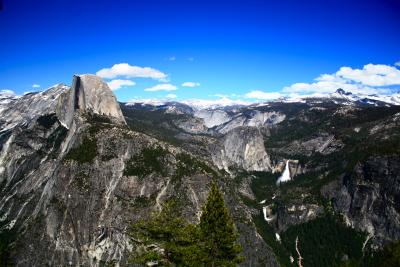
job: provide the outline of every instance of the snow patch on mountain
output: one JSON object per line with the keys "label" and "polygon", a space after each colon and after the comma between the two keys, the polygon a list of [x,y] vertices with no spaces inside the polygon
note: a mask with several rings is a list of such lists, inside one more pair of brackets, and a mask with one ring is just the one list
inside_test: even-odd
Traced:
{"label": "snow patch on mountain", "polygon": [[333,93],[326,96],[335,99],[342,99],[346,100],[350,102],[356,102],[364,104],[374,105],[376,106],[379,104],[376,102],[381,102],[386,103],[392,105],[400,105],[400,93],[398,93],[390,95],[382,95],[384,94],[378,95],[374,94],[372,95],[358,94],[354,94],[350,92],[347,92],[342,89],[339,88]]}
{"label": "snow patch on mountain", "polygon": [[209,128],[223,124],[228,121],[232,119],[231,118],[225,111],[221,110],[210,110],[204,109],[198,111],[194,114],[195,116],[204,120],[204,124]]}
{"label": "snow patch on mountain", "polygon": [[0,113],[4,108],[5,110],[6,105],[10,103],[18,98],[13,91],[9,90],[0,90]]}
{"label": "snow patch on mountain", "polygon": [[248,101],[237,99],[232,99],[225,97],[221,98],[212,100],[200,99],[196,99],[182,100],[181,102],[190,106],[198,110],[205,109],[214,109],[223,107],[236,106],[249,106],[255,103],[254,101]]}
{"label": "snow patch on mountain", "polygon": [[61,94],[65,92],[64,85],[60,84],[56,86],[48,89],[48,90],[37,93],[28,93],[22,96],[18,97],[13,96],[9,94],[6,98],[0,97],[3,104],[0,105],[0,117],[3,121],[1,128],[2,131],[14,128],[16,125],[29,124],[33,119],[45,114],[56,113],[58,101],[57,101]]}

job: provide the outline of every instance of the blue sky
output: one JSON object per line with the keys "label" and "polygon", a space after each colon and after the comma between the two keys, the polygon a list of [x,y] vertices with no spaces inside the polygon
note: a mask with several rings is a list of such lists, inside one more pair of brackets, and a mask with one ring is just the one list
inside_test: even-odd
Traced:
{"label": "blue sky", "polygon": [[[293,94],[310,94],[327,93],[339,86],[354,92],[377,93],[389,93],[399,89],[400,72],[396,62],[400,61],[400,0],[329,1],[295,0],[267,1],[203,0],[157,1],[153,0],[139,1],[108,0],[86,1],[63,0],[53,1],[3,0],[3,8],[0,12],[0,89],[9,89],[18,94],[34,90],[41,90],[60,82],[70,84],[74,73],[94,73],[109,68],[107,83],[116,80],[112,84],[116,87],[121,83],[126,85],[115,90],[118,99],[123,102],[133,98],[158,98],[175,97],[179,100],[188,98],[213,99],[223,96],[235,99],[266,99]],[[194,87],[181,86],[185,83]]]}

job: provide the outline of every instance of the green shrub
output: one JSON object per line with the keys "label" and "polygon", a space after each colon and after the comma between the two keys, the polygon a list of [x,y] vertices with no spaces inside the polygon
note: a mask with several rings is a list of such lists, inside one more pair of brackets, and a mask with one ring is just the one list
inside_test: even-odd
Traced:
{"label": "green shrub", "polygon": [[65,160],[74,160],[80,163],[88,163],[93,161],[97,154],[97,142],[95,138],[92,138],[84,137],[80,146],[77,147],[70,150],[66,156]]}
{"label": "green shrub", "polygon": [[385,267],[396,267],[400,266],[400,241],[396,241],[396,242],[386,245],[383,250],[379,251],[369,251],[361,263],[357,262],[355,263],[351,262],[347,262],[342,266],[367,267],[383,266]]}
{"label": "green shrub", "polygon": [[253,216],[253,220],[257,228],[257,232],[261,235],[265,242],[272,248],[274,252],[277,257],[277,259],[282,267],[286,266],[290,266],[289,255],[289,254],[285,247],[283,246],[276,240],[275,231],[273,227],[265,221],[265,220],[262,213],[260,211],[259,215],[257,215]]}
{"label": "green shrub", "polygon": [[[0,265],[1,267],[5,267],[14,266],[14,265],[11,258],[12,247],[11,243],[15,241],[17,236],[15,230],[10,230],[6,227],[9,223],[10,222],[6,220],[4,221],[0,221]],[[1,216],[3,214],[0,214],[0,218]]]}
{"label": "green shrub", "polygon": [[327,215],[305,223],[291,227],[281,235],[283,246],[289,251],[293,257],[297,258],[297,253],[295,249],[295,241],[298,236],[299,243],[298,247],[302,257],[304,266],[336,266],[342,263],[343,256],[347,256],[351,260],[359,260],[363,257],[362,250],[362,246],[365,239],[366,235],[346,226],[339,217],[335,217],[332,215]]}
{"label": "green shrub", "polygon": [[138,154],[131,157],[126,164],[124,171],[124,175],[132,175],[140,177],[138,178],[143,178],[148,175],[152,173],[157,173],[163,176],[167,176],[167,171],[165,167],[166,156],[168,155],[168,151],[160,147],[150,148],[145,148]]}
{"label": "green shrub", "polygon": [[86,113],[86,117],[88,121],[88,122],[93,123],[112,123],[111,119],[107,116],[102,115],[94,113],[88,112],[90,113]]}
{"label": "green shrub", "polygon": [[196,159],[189,155],[190,154],[183,153],[179,153],[181,154],[176,155],[177,164],[176,166],[176,170],[175,174],[173,178],[179,181],[182,177],[193,175],[199,172],[203,173],[204,174],[209,174],[216,178],[217,174],[211,167],[210,167],[204,162]]}

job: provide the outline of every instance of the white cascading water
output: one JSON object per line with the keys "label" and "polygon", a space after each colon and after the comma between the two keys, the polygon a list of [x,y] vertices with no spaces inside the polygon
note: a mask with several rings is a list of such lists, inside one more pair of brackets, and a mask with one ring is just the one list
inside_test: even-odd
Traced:
{"label": "white cascading water", "polygon": [[281,176],[278,179],[276,183],[277,183],[277,185],[281,184],[282,183],[287,182],[291,180],[289,166],[289,160],[287,160],[286,163],[285,169]]}

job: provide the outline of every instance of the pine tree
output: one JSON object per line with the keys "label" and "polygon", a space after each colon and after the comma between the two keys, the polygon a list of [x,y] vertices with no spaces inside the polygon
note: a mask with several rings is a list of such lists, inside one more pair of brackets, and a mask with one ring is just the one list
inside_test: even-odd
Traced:
{"label": "pine tree", "polygon": [[187,223],[180,215],[176,208],[176,203],[173,201],[167,201],[160,212],[152,214],[148,221],[140,220],[131,226],[131,235],[138,248],[130,255],[130,262],[133,263],[146,265],[151,262],[157,266],[200,266],[199,262],[202,255],[198,241],[199,239],[198,230],[196,226]]}
{"label": "pine tree", "polygon": [[241,251],[241,247],[236,241],[239,236],[228,210],[225,205],[222,193],[218,189],[213,183],[210,192],[198,225],[189,224],[181,215],[174,201],[167,201],[163,206],[161,211],[150,216],[149,220],[140,220],[131,226],[131,235],[136,245],[136,250],[133,251],[130,258],[131,263],[141,264],[146,265],[150,263],[160,266],[182,266],[199,267],[212,266],[216,267],[235,266],[244,259],[238,255]]}
{"label": "pine tree", "polygon": [[215,183],[213,183],[200,219],[200,233],[202,241],[202,249],[205,256],[202,262],[207,266],[235,266],[243,260],[243,257],[238,255],[242,249],[240,245],[236,241],[239,236],[228,210],[225,205],[223,196]]}

